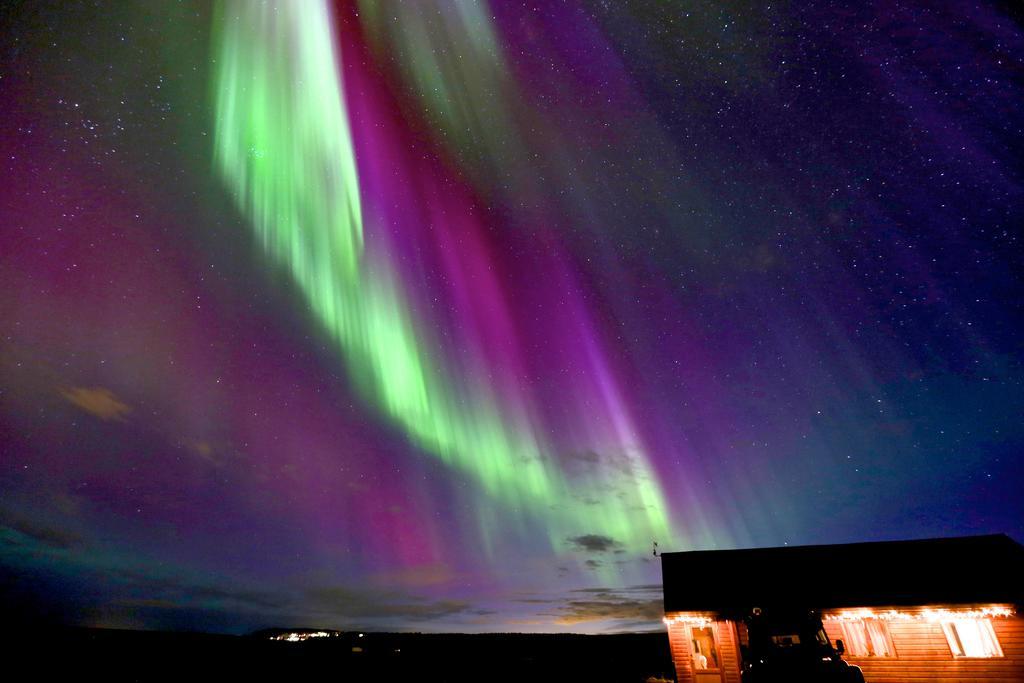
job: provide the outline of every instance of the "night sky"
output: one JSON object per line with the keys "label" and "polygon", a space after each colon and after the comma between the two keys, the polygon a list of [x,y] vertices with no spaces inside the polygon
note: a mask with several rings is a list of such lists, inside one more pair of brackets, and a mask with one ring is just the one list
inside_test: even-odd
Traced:
{"label": "night sky", "polygon": [[712,549],[998,533],[1024,538],[1024,249],[1024,26],[1019,7],[981,2],[778,2],[417,0],[413,2],[7,2],[0,10],[0,588],[6,618],[109,627],[240,632],[273,626],[462,631],[605,631],[660,627],[660,550]]}

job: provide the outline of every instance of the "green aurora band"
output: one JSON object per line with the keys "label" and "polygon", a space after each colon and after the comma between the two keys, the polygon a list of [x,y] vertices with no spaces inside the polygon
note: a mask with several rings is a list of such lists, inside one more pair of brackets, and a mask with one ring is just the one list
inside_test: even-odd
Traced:
{"label": "green aurora band", "polygon": [[[214,21],[215,164],[268,255],[292,276],[312,314],[336,343],[361,398],[399,427],[418,448],[469,474],[509,512],[541,519],[553,547],[563,547],[568,534],[601,533],[623,541],[631,550],[646,546],[651,538],[670,539],[663,495],[644,455],[632,447],[623,448],[625,463],[569,477],[531,423],[528,401],[507,396],[482,377],[467,377],[449,372],[402,294],[402,285],[386,255],[371,253],[363,239],[367,218],[363,215],[356,161],[330,16],[326,2],[294,3],[225,2],[218,5]],[[478,516],[485,547],[492,541],[493,512]],[[622,496],[605,495],[612,477]],[[586,498],[602,498],[602,505],[585,505]]]}

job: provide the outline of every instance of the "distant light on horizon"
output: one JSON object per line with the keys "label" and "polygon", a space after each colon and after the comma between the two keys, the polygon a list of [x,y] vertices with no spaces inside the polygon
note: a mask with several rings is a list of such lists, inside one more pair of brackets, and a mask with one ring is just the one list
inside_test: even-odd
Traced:
{"label": "distant light on horizon", "polygon": [[292,642],[302,642],[313,639],[318,639],[334,637],[340,637],[342,632],[330,631],[322,631],[308,632],[300,631],[296,632],[285,633],[269,636],[269,640]]}

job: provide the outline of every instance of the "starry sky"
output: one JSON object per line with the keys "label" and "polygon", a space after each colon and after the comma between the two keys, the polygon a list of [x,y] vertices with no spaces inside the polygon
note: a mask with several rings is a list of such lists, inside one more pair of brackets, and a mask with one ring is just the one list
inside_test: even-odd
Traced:
{"label": "starry sky", "polygon": [[373,0],[225,2],[11,2],[0,11],[0,597],[11,619],[105,627],[243,632],[272,625],[432,631],[612,631],[659,627],[660,565],[651,550],[713,549],[998,533],[1024,538],[1024,371],[1021,226],[1024,222],[1024,28],[1014,3],[871,1],[844,8],[827,2]]}

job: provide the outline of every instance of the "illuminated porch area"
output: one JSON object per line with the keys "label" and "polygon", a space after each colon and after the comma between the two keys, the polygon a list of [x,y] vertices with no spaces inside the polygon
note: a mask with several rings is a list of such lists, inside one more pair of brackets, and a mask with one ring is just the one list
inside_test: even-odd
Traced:
{"label": "illuminated porch area", "polygon": [[719,618],[713,613],[673,612],[667,614],[663,620],[668,630],[671,654],[679,682],[692,681],[699,683],[739,683],[741,678],[740,642],[736,622]]}

